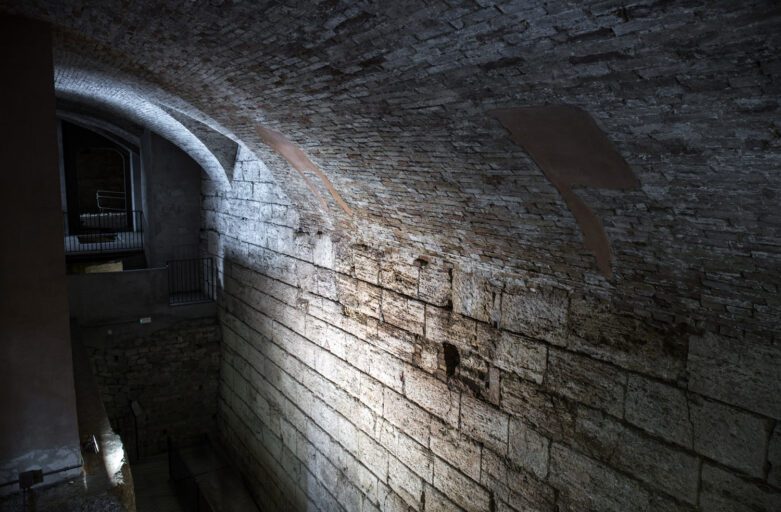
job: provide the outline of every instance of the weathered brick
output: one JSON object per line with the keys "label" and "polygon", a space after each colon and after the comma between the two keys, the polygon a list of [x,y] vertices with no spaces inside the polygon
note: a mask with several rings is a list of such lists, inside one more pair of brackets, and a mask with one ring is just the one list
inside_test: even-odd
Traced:
{"label": "weathered brick", "polygon": [[[99,390],[109,419],[116,424],[129,413],[129,404],[134,400],[143,410],[137,435],[139,456],[153,455],[165,451],[167,435],[184,443],[196,439],[200,434],[215,427],[215,416],[218,410],[218,376],[223,372],[237,396],[236,402],[245,401],[266,417],[270,414],[266,399],[259,395],[246,380],[253,364],[262,367],[263,360],[237,332],[227,328],[221,333],[215,318],[200,318],[168,323],[150,331],[132,326],[112,326],[110,335],[102,328],[91,336],[100,343],[84,344],[95,371],[95,384]],[[221,361],[221,344],[232,351]],[[244,327],[242,334],[249,336],[248,328]]]}

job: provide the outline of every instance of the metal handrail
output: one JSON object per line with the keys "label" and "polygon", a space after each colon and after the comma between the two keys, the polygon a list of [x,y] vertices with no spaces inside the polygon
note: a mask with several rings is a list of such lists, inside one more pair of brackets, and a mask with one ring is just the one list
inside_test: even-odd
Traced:
{"label": "metal handrail", "polygon": [[142,251],[144,247],[144,237],[143,233],[144,221],[143,212],[139,210],[125,210],[116,212],[100,212],[96,213],[88,212],[75,213],[64,212],[65,222],[65,250],[66,254],[100,253]]}
{"label": "metal handrail", "polygon": [[190,259],[172,260],[167,262],[168,275],[169,301],[170,305],[190,304],[214,301],[216,296],[216,272],[213,258],[194,258]]}

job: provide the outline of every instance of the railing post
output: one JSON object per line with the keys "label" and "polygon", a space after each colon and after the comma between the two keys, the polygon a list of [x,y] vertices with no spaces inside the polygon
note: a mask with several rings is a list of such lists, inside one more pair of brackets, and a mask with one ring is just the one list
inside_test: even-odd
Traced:
{"label": "railing post", "polygon": [[212,257],[181,260],[172,260],[167,262],[169,299],[170,305],[215,301],[216,285],[214,263]]}

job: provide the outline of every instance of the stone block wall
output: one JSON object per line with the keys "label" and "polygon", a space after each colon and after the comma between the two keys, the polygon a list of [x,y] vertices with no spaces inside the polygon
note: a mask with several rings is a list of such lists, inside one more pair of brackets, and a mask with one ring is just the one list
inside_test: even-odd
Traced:
{"label": "stone block wall", "polygon": [[532,273],[520,273],[438,254],[385,246],[359,232],[352,237],[303,232],[297,212],[264,165],[245,149],[239,155],[231,191],[204,181],[204,246],[220,263],[220,310],[224,341],[221,362],[218,423],[220,434],[250,479],[259,502],[268,509],[313,510],[619,511],[772,510],[781,503],[777,462],[779,458],[779,353],[770,340],[751,340],[753,345],[685,323],[659,322],[626,312],[592,290]]}
{"label": "stone block wall", "polygon": [[[101,342],[96,344],[94,334],[87,345],[96,381],[112,427],[120,434],[130,457],[142,457],[165,452],[167,436],[184,443],[195,441],[200,435],[215,432],[220,352],[220,331],[217,318],[184,319],[159,328],[146,330],[141,326],[112,325],[109,329],[104,328]],[[131,410],[131,402],[138,403],[136,425]]]}
{"label": "stone block wall", "polygon": [[[215,181],[203,182],[203,242],[220,261],[222,349],[218,422],[222,436],[244,468],[260,501],[270,509],[355,510],[544,510],[764,511],[780,509],[781,235],[778,212],[780,173],[781,12],[773,1],[542,1],[438,0],[279,2],[213,2],[195,7],[179,2],[100,3],[85,9],[67,2],[39,0],[14,4],[10,10],[52,21],[55,29],[56,87],[61,94],[123,113],[186,148]],[[587,111],[629,164],[641,187],[623,191],[580,186],[575,192],[602,222],[613,251],[613,279],[599,274],[573,214],[539,168],[489,113],[499,107],[572,104]],[[328,203],[322,204],[297,173],[258,136],[258,129],[278,131],[324,172],[353,213],[344,215],[313,171],[308,177]],[[163,114],[163,107],[189,116],[251,149],[269,168],[243,150],[237,169],[223,171],[194,134]]]}

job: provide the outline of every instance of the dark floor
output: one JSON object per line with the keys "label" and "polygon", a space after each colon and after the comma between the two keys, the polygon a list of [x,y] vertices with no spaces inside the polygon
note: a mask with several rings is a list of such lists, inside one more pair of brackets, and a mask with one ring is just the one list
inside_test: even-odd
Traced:
{"label": "dark floor", "polygon": [[135,486],[135,492],[137,512],[183,512],[175,494],[173,486],[169,483],[168,472],[168,462],[167,453],[156,456],[145,458],[138,461],[131,466],[132,473]]}

